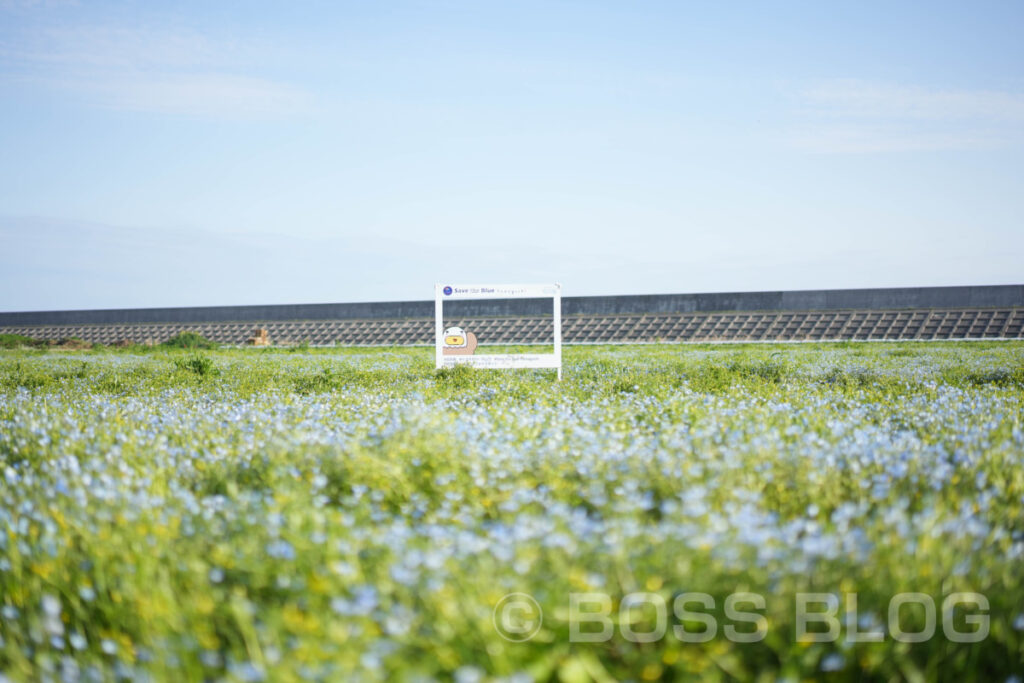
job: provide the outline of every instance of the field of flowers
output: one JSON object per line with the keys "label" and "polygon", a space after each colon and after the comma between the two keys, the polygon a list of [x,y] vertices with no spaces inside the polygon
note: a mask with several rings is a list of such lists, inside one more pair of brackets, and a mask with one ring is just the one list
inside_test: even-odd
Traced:
{"label": "field of flowers", "polygon": [[[547,372],[433,371],[432,350],[4,351],[0,358],[0,680],[377,680],[538,681],[733,679],[1017,680],[1024,667],[1024,344],[981,343],[758,346],[568,347],[563,383]],[[531,596],[538,614],[504,614],[495,607],[511,592]],[[835,617],[798,621],[801,593],[831,594],[813,609]],[[584,619],[572,594],[606,594]],[[922,593],[896,610],[898,631],[890,628],[894,595]],[[976,632],[983,616],[987,631],[978,642],[957,642],[956,633]],[[709,602],[676,602],[685,593],[707,593]],[[987,604],[957,602],[964,592],[982,595]],[[934,636],[909,643],[906,634],[927,633],[930,617]]]}

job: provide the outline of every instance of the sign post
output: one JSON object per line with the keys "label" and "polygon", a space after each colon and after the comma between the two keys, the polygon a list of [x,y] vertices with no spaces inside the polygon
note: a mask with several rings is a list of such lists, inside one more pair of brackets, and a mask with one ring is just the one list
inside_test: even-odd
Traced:
{"label": "sign post", "polygon": [[[561,361],[561,285],[557,283],[549,284],[487,285],[448,285],[437,283],[435,287],[435,367],[439,369],[460,364],[481,368],[556,368],[558,380],[562,378]],[[511,299],[518,298],[549,298],[553,299],[554,352],[550,354],[491,354],[473,355],[477,342],[473,332],[456,327],[445,329],[443,321],[443,301],[449,300]]]}

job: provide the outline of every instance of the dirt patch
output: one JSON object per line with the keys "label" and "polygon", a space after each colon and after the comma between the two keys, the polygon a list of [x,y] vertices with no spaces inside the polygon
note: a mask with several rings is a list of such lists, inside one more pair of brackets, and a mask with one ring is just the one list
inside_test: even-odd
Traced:
{"label": "dirt patch", "polygon": [[51,340],[49,343],[51,347],[66,350],[87,350],[92,348],[93,344],[84,340],[77,338],[65,338],[58,340]]}

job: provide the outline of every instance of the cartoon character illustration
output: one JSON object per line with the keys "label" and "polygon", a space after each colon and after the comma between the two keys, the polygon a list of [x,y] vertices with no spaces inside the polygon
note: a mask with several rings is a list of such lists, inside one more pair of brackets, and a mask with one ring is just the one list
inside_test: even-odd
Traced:
{"label": "cartoon character illustration", "polygon": [[442,351],[444,355],[473,355],[477,346],[477,340],[475,334],[471,332],[467,332],[460,327],[452,326],[444,330],[443,337],[443,347]]}

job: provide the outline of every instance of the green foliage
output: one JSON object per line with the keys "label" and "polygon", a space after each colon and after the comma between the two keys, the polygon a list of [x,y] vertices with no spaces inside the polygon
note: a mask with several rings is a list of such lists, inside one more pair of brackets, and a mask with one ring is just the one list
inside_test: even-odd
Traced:
{"label": "green foliage", "polygon": [[2,376],[2,385],[7,388],[14,388],[37,389],[45,387],[53,382],[53,376],[48,372],[41,372],[32,366],[17,361],[5,366]]}
{"label": "green foliage", "polygon": [[882,379],[877,373],[865,368],[853,367],[855,368],[832,368],[821,378],[823,382],[841,389],[848,390],[867,387],[877,383]]}
{"label": "green foliage", "polygon": [[438,384],[448,389],[461,390],[467,389],[475,385],[477,377],[480,373],[470,366],[465,364],[458,364],[452,366],[439,369],[435,371],[435,379]]}
{"label": "green foliage", "polygon": [[324,367],[317,373],[310,375],[301,375],[294,378],[293,383],[295,390],[301,394],[306,394],[329,391],[340,388],[343,378],[335,374],[330,367]]}
{"label": "green foliage", "polygon": [[992,385],[1002,387],[1024,388],[1024,364],[1009,367],[987,368],[952,367],[944,369],[941,376],[944,382],[959,386],[981,386]]}
{"label": "green foliage", "polygon": [[196,354],[183,358],[177,358],[173,359],[174,366],[182,371],[194,374],[201,377],[209,376],[217,373],[218,371],[214,364],[213,360],[207,356]]}
{"label": "green foliage", "polygon": [[195,332],[189,331],[184,331],[159,345],[166,348],[174,348],[195,350],[196,349],[213,349],[218,348],[218,344],[210,340]]}
{"label": "green foliage", "polygon": [[56,366],[47,366],[18,359],[11,362],[9,361],[0,366],[0,387],[13,388],[22,388],[34,390],[58,386],[68,381],[87,377],[89,373],[89,365],[83,362],[63,362]]}
{"label": "green foliage", "polygon": [[0,335],[0,348],[5,349],[9,349],[37,347],[46,343],[27,336],[6,333]]}
{"label": "green foliage", "polygon": [[760,359],[752,362],[734,361],[729,366],[730,371],[742,377],[777,384],[784,380],[788,372],[787,364],[778,358],[781,354],[775,353],[771,359]]}
{"label": "green foliage", "polygon": [[288,351],[292,353],[304,353],[309,351],[310,347],[310,343],[308,339],[305,339],[300,342],[292,346],[288,347]]}
{"label": "green foliage", "polygon": [[[631,680],[1007,680],[1024,662],[1024,578],[1018,568],[1024,531],[1024,344],[850,344],[566,347],[563,382],[548,371],[489,371],[459,365],[436,372],[427,349],[218,349],[201,354],[168,348],[39,353],[20,347],[0,355],[0,671],[13,681],[58,678],[74,665],[94,679],[229,680],[533,679],[546,681]],[[795,595],[814,591],[836,594],[845,635],[845,596],[856,593],[860,616],[885,623],[892,596],[909,590],[941,600],[955,591],[980,591],[990,600],[991,634],[979,644],[956,644],[943,637],[939,611],[936,636],[924,643],[795,641]],[[606,643],[570,643],[569,594],[600,591],[610,595],[614,636]],[[544,610],[544,627],[533,641],[509,643],[494,630],[493,609],[503,595],[532,594]],[[673,599],[694,590],[712,595],[719,634],[707,643],[681,643],[674,635]],[[725,601],[740,590],[764,595],[767,633],[758,643],[728,641]],[[668,632],[654,643],[636,643],[621,636],[624,623],[649,631],[650,612],[619,615],[624,596],[641,591],[660,597],[668,607]],[[905,630],[920,628],[924,616],[906,607]]]}

